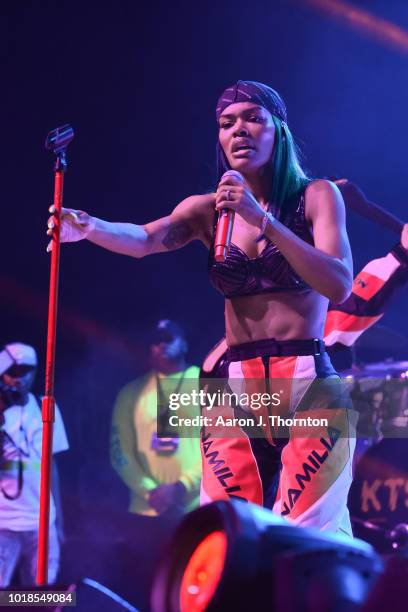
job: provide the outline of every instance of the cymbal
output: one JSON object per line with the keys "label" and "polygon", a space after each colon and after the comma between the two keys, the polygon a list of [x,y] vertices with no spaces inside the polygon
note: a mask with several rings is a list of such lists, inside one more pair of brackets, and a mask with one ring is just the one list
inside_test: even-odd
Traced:
{"label": "cymbal", "polygon": [[367,372],[372,372],[374,376],[375,372],[383,372],[385,371],[390,372],[399,372],[403,373],[408,372],[408,361],[394,361],[386,360],[382,362],[365,364],[363,369]]}
{"label": "cymbal", "polygon": [[382,379],[388,377],[408,378],[408,361],[398,361],[387,360],[378,362],[358,365],[346,370],[341,371],[340,373],[342,377],[357,378],[355,379],[363,378]]}

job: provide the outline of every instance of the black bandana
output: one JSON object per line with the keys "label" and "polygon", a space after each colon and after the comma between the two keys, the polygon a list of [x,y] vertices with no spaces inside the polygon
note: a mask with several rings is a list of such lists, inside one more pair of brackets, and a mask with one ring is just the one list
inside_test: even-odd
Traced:
{"label": "black bandana", "polygon": [[287,122],[287,115],[285,103],[277,92],[265,84],[253,81],[245,81],[239,80],[236,84],[226,89],[222,94],[218,101],[216,111],[217,121],[225,108],[232,104],[239,102],[250,102],[258,104],[266,109],[282,121]]}

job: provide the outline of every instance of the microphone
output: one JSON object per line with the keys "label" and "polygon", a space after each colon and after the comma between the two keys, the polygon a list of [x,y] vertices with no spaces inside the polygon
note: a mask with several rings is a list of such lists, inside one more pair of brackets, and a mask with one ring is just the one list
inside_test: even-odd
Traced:
{"label": "microphone", "polygon": [[66,124],[53,130],[48,134],[45,143],[45,148],[52,151],[56,154],[58,154],[65,150],[70,143],[74,137],[74,133],[73,128],[68,124]]}
{"label": "microphone", "polygon": [[[235,211],[223,207],[219,213],[215,234],[214,247],[214,259],[218,262],[224,262],[230,245],[233,226],[234,223]],[[229,176],[233,176],[242,183],[244,183],[244,178],[238,171],[230,170],[223,174],[221,180]]]}

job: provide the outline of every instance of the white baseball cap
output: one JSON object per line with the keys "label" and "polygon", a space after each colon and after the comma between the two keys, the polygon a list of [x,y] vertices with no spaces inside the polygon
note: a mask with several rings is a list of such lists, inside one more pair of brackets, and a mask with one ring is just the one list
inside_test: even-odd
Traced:
{"label": "white baseball cap", "polygon": [[13,343],[7,344],[0,353],[0,375],[8,370],[9,367],[14,364],[21,365],[33,366],[33,367],[37,366],[37,357],[35,349],[31,346],[21,343]]}

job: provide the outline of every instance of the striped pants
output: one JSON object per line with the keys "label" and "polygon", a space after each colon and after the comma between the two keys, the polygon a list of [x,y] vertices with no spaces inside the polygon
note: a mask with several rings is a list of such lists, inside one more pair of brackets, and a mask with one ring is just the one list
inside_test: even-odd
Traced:
{"label": "striped pants", "polygon": [[222,406],[212,418],[213,424],[203,427],[201,438],[203,473],[200,502],[205,503],[220,499],[238,498],[267,507],[300,525],[351,534],[347,497],[352,479],[352,460],[355,443],[352,428],[353,415],[348,395],[332,365],[322,342],[314,340],[286,341],[263,340],[230,348],[218,376],[224,378],[227,390],[240,398],[274,398],[274,405],[234,405]]}

